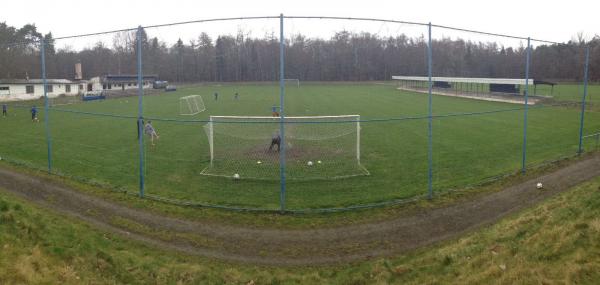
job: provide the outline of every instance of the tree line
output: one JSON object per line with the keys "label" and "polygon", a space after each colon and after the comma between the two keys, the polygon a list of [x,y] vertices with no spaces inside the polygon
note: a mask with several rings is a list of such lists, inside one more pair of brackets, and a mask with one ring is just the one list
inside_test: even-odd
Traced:
{"label": "tree line", "polygon": [[[286,78],[295,78],[305,81],[353,81],[388,80],[394,75],[427,76],[427,42],[425,36],[411,37],[403,34],[383,37],[372,33],[340,31],[328,39],[312,38],[299,34],[285,40],[285,64]],[[242,31],[234,35],[222,35],[212,39],[207,33],[200,33],[198,37],[187,42],[180,39],[172,45],[153,37],[148,37],[144,30],[141,37],[144,74],[157,74],[161,79],[175,82],[232,81],[277,81],[279,76],[279,38],[273,34],[262,37],[252,37]],[[110,43],[100,41],[89,47],[78,50],[68,47],[57,48],[51,33],[42,35],[32,23],[17,29],[0,22],[0,78],[40,78],[41,69],[38,39],[43,37],[46,43],[46,69],[49,78],[60,78],[73,79],[75,63],[82,62],[84,79],[106,74],[135,74],[137,70],[137,34],[133,32],[122,32],[114,34]],[[512,78],[525,78],[526,47],[507,47],[495,42],[478,42],[459,39],[442,38],[433,40],[432,47],[433,76]],[[596,36],[590,41],[585,41],[581,38],[561,44],[535,46],[532,50],[530,76],[535,79],[581,81],[583,76],[585,45],[591,46],[590,77],[591,81],[600,81],[600,36]]]}

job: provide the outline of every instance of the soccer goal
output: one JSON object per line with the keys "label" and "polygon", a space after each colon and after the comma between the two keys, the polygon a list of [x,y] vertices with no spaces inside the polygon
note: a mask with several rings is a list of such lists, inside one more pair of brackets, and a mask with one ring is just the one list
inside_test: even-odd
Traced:
{"label": "soccer goal", "polygon": [[[209,146],[210,164],[200,173],[206,175],[233,177],[238,176],[242,179],[279,179],[280,173],[280,152],[285,151],[286,178],[300,180],[323,179],[331,179],[370,174],[361,164],[360,155],[360,115],[342,115],[340,116],[317,116],[285,117],[284,122],[278,117],[248,116],[211,116],[209,121],[204,127],[208,138]],[[280,133],[282,126],[284,133],[283,137]]]}
{"label": "soccer goal", "polygon": [[298,79],[284,79],[284,83],[287,84],[291,84],[298,87],[299,89],[300,85],[300,80]]}
{"label": "soccer goal", "polygon": [[199,95],[189,95],[191,96],[187,96],[179,98],[180,104],[180,115],[195,115],[205,110],[205,106],[201,96]]}
{"label": "soccer goal", "polygon": [[68,105],[74,104],[78,103],[82,101],[80,96],[76,95],[75,96],[60,94],[62,95],[60,95],[56,97],[49,97],[48,99],[49,103],[48,101],[50,107],[54,107]]}

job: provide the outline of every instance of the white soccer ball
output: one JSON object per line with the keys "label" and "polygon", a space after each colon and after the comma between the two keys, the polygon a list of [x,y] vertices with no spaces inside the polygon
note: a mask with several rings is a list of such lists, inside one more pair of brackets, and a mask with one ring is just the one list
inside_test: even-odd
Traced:
{"label": "white soccer ball", "polygon": [[257,160],[257,164],[261,164],[263,163],[259,160],[258,162]]}
{"label": "white soccer ball", "polygon": [[233,178],[237,180],[240,179],[240,175],[237,173],[236,172],[233,176]]}
{"label": "white soccer ball", "polygon": [[312,166],[313,164],[313,162],[312,161],[308,161],[307,164],[308,166]]}
{"label": "white soccer ball", "polygon": [[320,160],[318,160],[317,163],[320,164],[323,162]]}
{"label": "white soccer ball", "polygon": [[542,189],[543,188],[543,184],[540,182],[538,182],[536,186],[537,189]]}

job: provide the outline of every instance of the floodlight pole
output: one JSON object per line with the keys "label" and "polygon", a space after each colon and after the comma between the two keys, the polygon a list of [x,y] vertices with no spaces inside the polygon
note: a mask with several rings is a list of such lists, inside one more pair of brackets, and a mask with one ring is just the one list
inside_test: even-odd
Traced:
{"label": "floodlight pole", "polygon": [[589,53],[590,51],[589,44],[586,49],[586,53],[584,71],[584,86],[582,102],[581,109],[580,125],[579,136],[579,141],[578,156],[579,154],[580,156],[583,151],[583,135],[584,121],[585,107],[587,94],[588,82],[589,59]]}
{"label": "floodlight pole", "polygon": [[527,40],[526,66],[526,75],[525,73],[526,79],[525,89],[524,112],[524,129],[522,155],[522,170],[521,168],[522,173],[526,173],[526,160],[527,138],[527,127],[528,105],[529,83],[529,74],[530,60],[531,52],[530,37],[528,37]]}
{"label": "floodlight pole", "polygon": [[138,117],[137,121],[138,129],[139,151],[139,193],[140,197],[144,197],[145,186],[144,167],[144,154],[143,131],[143,92],[143,88],[142,55],[142,28],[143,27],[139,26],[137,32],[137,72],[138,94]]}
{"label": "floodlight pole", "polygon": [[44,109],[45,111],[44,116],[46,136],[47,148],[47,162],[48,172],[51,173],[52,169],[52,148],[51,135],[49,125],[49,102],[47,94],[47,83],[46,72],[45,49],[45,41],[43,37],[40,37],[40,44],[41,64],[43,85],[44,103]]}
{"label": "floodlight pole", "polygon": [[284,77],[285,74],[284,69],[284,19],[283,14],[280,14],[280,135],[280,180],[280,207],[281,213],[285,211],[286,180],[285,171],[286,167],[285,166],[286,158],[285,153],[286,149],[285,136],[285,129],[284,122],[285,120],[284,105],[285,90]]}
{"label": "floodlight pole", "polygon": [[431,199],[433,195],[432,188],[432,41],[431,37],[432,33],[432,29],[431,22],[429,22],[428,27],[428,51],[427,49],[428,57],[428,198]]}

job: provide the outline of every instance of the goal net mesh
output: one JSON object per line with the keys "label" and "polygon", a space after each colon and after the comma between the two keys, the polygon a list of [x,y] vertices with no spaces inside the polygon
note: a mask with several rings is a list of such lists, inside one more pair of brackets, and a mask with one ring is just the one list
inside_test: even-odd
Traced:
{"label": "goal net mesh", "polygon": [[180,103],[180,115],[195,115],[205,110],[205,106],[201,96],[199,95],[192,95],[188,96],[182,97],[179,99]]}
{"label": "goal net mesh", "polygon": [[[294,180],[330,179],[369,174],[360,162],[360,116],[356,115],[347,116],[322,116],[286,117],[284,124],[284,138],[280,146],[285,149],[286,178]],[[237,174],[243,179],[247,178],[258,179],[279,179],[280,173],[280,153],[277,149],[277,145],[272,143],[275,138],[280,137],[281,122],[279,117],[255,117],[211,116],[209,123],[204,126],[208,138],[210,151],[210,163],[201,173],[205,175],[232,177]]]}
{"label": "goal net mesh", "polygon": [[48,102],[50,107],[55,107],[67,105],[76,104],[82,102],[81,97],[82,96],[76,95],[60,95],[56,97],[50,97],[48,98]]}

